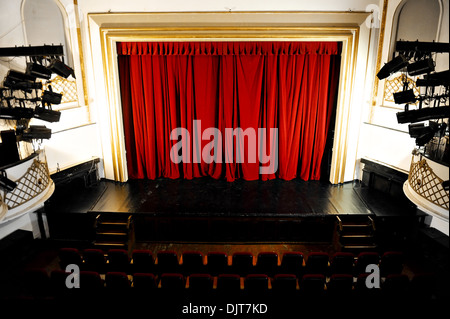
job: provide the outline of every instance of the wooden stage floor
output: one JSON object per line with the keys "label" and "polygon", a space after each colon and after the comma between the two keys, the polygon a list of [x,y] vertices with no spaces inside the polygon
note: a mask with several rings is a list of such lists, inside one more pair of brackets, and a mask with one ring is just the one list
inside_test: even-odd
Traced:
{"label": "wooden stage floor", "polygon": [[154,215],[172,215],[248,217],[253,216],[276,217],[296,217],[339,215],[367,215],[371,213],[353,185],[333,186],[327,183],[312,181],[307,182],[299,180],[244,181],[240,180],[231,183],[207,178],[200,178],[191,180],[172,180],[168,179],[146,180],[135,180],[124,183],[116,183],[108,181],[102,181],[98,187],[102,190],[88,211],[99,212],[144,213]]}

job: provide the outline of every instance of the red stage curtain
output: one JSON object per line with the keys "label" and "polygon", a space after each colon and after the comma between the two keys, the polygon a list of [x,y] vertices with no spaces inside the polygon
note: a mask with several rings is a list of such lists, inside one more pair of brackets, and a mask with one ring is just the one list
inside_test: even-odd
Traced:
{"label": "red stage curtain", "polygon": [[[340,63],[340,44],[335,42],[123,42],[117,44],[128,171],[130,178],[192,178],[206,176],[234,181],[237,177],[249,180],[281,178],[288,180],[295,178],[318,180],[332,112],[335,105]],[[252,144],[247,137],[242,140],[234,139],[234,143],[226,149],[226,128],[254,129],[257,133],[259,128],[266,128],[267,154],[274,150],[273,145],[269,145],[270,128],[278,128],[278,165],[276,172],[260,175],[260,168],[269,165],[260,163],[258,140],[249,154],[247,150]],[[170,151],[179,141],[169,138],[173,129],[186,128],[190,135],[189,145],[183,145],[183,150],[191,149],[181,163],[174,163],[170,157]],[[201,140],[201,133],[208,128],[217,128],[222,138],[214,136]],[[244,161],[238,164],[233,156],[240,150],[244,150]],[[202,151],[218,157],[214,160],[203,160]],[[193,126],[194,120],[201,120],[201,128]],[[213,138],[216,143],[213,153],[209,152]],[[257,154],[256,163],[252,158],[252,154]]]}

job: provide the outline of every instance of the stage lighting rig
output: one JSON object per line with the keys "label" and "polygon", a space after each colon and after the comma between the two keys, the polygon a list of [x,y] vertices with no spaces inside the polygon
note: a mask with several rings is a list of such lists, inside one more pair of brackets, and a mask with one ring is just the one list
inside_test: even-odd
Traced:
{"label": "stage lighting rig", "polygon": [[397,72],[406,67],[407,67],[408,63],[408,58],[401,54],[400,54],[384,65],[379,72],[378,71],[377,77],[381,80],[386,78],[392,74]]}

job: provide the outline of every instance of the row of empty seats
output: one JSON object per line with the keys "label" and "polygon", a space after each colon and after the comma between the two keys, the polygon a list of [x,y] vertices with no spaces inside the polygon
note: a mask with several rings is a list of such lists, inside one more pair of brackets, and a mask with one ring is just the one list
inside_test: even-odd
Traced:
{"label": "row of empty seats", "polygon": [[376,298],[380,296],[397,299],[412,296],[422,299],[432,299],[434,279],[430,274],[417,274],[410,280],[408,276],[401,274],[392,274],[383,279],[380,289],[374,288],[370,289],[367,285],[367,274],[361,274],[356,278],[348,274],[333,274],[328,280],[323,274],[308,274],[299,279],[293,274],[277,274],[272,278],[264,274],[252,274],[242,277],[236,274],[221,274],[217,276],[212,276],[208,274],[192,274],[186,277],[181,274],[173,273],[166,273],[159,276],[149,273],[137,273],[130,275],[123,272],[108,272],[104,275],[91,271],[80,271],[80,289],[67,289],[67,279],[70,274],[62,270],[53,270],[49,276],[45,269],[29,269],[24,277],[29,295],[41,297],[56,296],[61,297],[81,292],[96,296],[103,291],[112,292],[115,296],[126,295],[130,292],[137,293],[133,296],[147,297],[166,293],[172,297],[186,296],[207,298],[215,295],[225,297],[279,297],[288,298],[329,296],[334,298],[345,299],[357,296],[363,298]]}
{"label": "row of empty seats", "polygon": [[124,272],[128,274],[139,273],[152,273],[156,274],[169,273],[180,273],[185,276],[195,273],[206,273],[214,276],[227,273],[236,274],[242,276],[261,273],[272,277],[277,274],[291,274],[300,278],[306,274],[320,274],[328,277],[334,274],[346,274],[356,276],[366,272],[367,265],[374,264],[380,267],[381,276],[385,277],[391,274],[401,274],[403,269],[403,256],[402,252],[392,251],[386,252],[381,255],[376,252],[363,252],[357,255],[347,252],[338,252],[332,255],[322,252],[312,252],[306,256],[301,252],[287,252],[280,256],[275,252],[262,252],[255,256],[249,252],[236,252],[230,258],[225,252],[211,252],[205,255],[200,252],[192,251],[183,252],[179,257],[175,251],[160,251],[154,256],[150,250],[134,250],[129,257],[127,250],[117,249],[111,249],[106,253],[99,249],[87,249],[83,251],[73,248],[62,248],[59,252],[60,267],[64,270],[69,263],[79,265],[82,270],[93,271],[103,274],[107,272]]}

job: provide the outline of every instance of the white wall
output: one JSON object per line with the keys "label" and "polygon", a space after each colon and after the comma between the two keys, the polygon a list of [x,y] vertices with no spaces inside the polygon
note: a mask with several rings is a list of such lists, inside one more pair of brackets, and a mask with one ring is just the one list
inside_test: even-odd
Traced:
{"label": "white wall", "polygon": [[[89,108],[84,105],[84,100],[79,98],[80,101],[70,108],[61,110],[61,121],[57,123],[51,123],[34,119],[30,124],[35,125],[44,125],[52,130],[52,139],[42,141],[45,149],[50,171],[55,171],[57,166],[62,169],[75,163],[87,160],[95,156],[101,157],[101,148],[99,144],[98,134],[95,123],[90,116]],[[34,34],[33,38],[26,40],[26,21],[24,17],[30,15],[29,9],[25,15],[23,9],[24,0],[9,0],[0,2],[0,47],[11,47],[15,46],[52,44],[55,37],[54,33],[49,33],[42,30],[38,32],[29,32],[33,24],[28,26],[28,34]],[[74,18],[73,1],[69,0],[57,1],[58,6],[63,8],[62,15],[65,20],[66,30],[62,30],[67,36],[67,42],[72,44],[72,48],[63,44],[68,53],[76,58],[78,57],[76,26],[73,22]],[[2,82],[9,69],[24,71],[26,66],[26,60],[21,57],[0,57],[0,82]],[[15,124],[0,120],[0,130],[7,129]],[[22,152],[22,159],[30,154]],[[77,72],[78,78],[82,73]],[[45,25],[49,25],[48,18]],[[55,110],[61,106],[54,106]]]}

